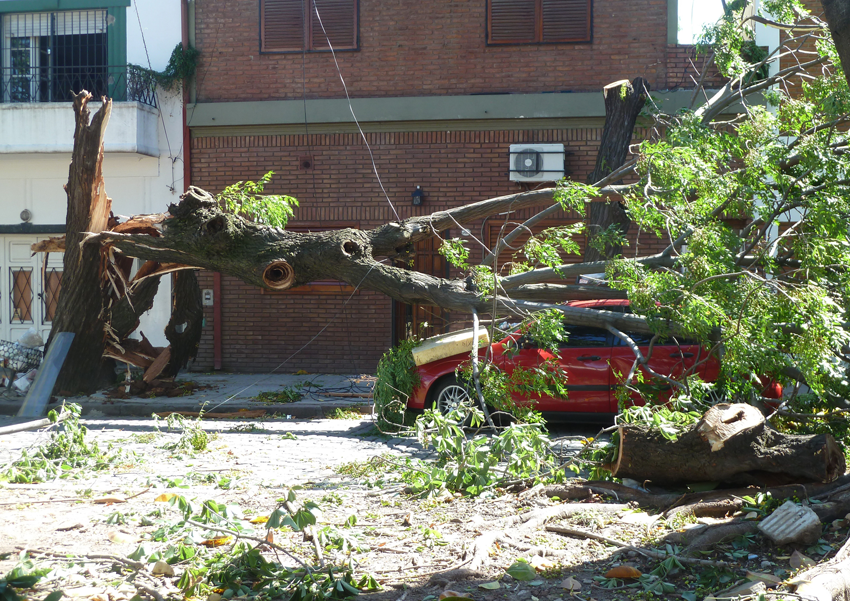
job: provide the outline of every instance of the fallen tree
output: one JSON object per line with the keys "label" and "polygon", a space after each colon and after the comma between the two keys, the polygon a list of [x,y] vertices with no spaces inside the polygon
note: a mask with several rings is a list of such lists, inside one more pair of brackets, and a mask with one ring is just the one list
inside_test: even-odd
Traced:
{"label": "fallen tree", "polygon": [[697,423],[673,439],[648,424],[626,424],[618,427],[617,438],[619,447],[616,460],[612,467],[612,474],[616,477],[663,485],[711,481],[741,485],[776,485],[792,483],[829,482],[844,474],[846,468],[843,450],[830,434],[802,435],[784,434],[771,427],[757,408],[744,404],[719,404],[709,409]]}
{"label": "fallen tree", "polygon": [[[702,342],[711,353],[724,355],[719,387],[739,398],[758,396],[767,378],[808,384],[819,397],[834,405],[846,405],[849,392],[843,367],[850,336],[845,315],[850,295],[842,284],[850,275],[850,254],[846,242],[850,216],[847,193],[850,182],[846,136],[840,126],[847,120],[846,80],[829,55],[798,55],[798,61],[768,77],[755,76],[763,66],[791,56],[804,37],[831,43],[826,24],[817,20],[757,64],[746,63],[736,52],[717,52],[728,59],[722,67],[730,81],[690,115],[652,115],[655,135],[634,148],[633,158],[589,185],[566,181],[553,188],[495,198],[366,230],[347,229],[312,233],[288,232],[280,222],[253,219],[245,205],[225,212],[218,197],[193,187],[165,214],[136,217],[104,227],[104,190],[97,160],[109,109],[108,100],[90,122],[85,93],[75,99],[78,135],[68,188],[69,212],[66,270],[103,263],[95,277],[66,277],[56,330],[85,331],[60,377],[58,389],[89,390],[98,385],[92,371],[107,347],[109,356],[145,355],[126,341],[162,274],[202,268],[228,274],[265,289],[283,290],[328,277],[408,303],[439,306],[454,312],[530,318],[544,311],[557,311],[564,322],[606,329],[636,352],[633,366],[620,382],[631,389],[640,379],[658,377],[648,365],[655,340],[688,338]],[[467,270],[461,278],[440,278],[395,266],[409,259],[416,243],[497,214],[507,216],[529,208],[539,209],[531,218],[509,227],[481,266],[467,267],[461,239],[441,240],[442,253]],[[560,210],[581,211],[612,198],[644,236],[657,236],[667,247],[651,255],[630,252],[606,258],[624,244],[624,220],[612,217],[603,232],[576,227],[550,228],[530,237],[505,274],[495,258],[517,238]],[[196,317],[176,316],[172,321],[170,338],[175,356],[164,372],[173,373],[192,354],[199,330],[196,289],[187,278],[178,299]],[[677,397],[701,400],[707,391],[696,363],[665,384],[675,387]],[[599,311],[564,305],[563,300],[592,297],[629,298],[633,312]],[[751,23],[732,10],[737,26],[715,34],[715,46],[734,48],[733,34],[744,36]],[[577,252],[581,235],[589,235],[601,259],[569,264],[564,253]],[[632,100],[623,123],[630,124],[643,92],[620,81],[609,96]],[[798,76],[815,78],[801,99],[783,96],[781,86]],[[748,99],[776,86],[773,95],[780,108],[774,115]],[[605,273],[606,284],[592,287],[563,283],[568,277]],[[131,279],[127,257],[148,261]],[[649,346],[636,345],[635,334],[650,335]],[[742,102],[747,119],[729,113]],[[87,289],[87,305],[72,305],[82,292]],[[242,198],[261,205],[263,198],[246,194]],[[78,319],[84,310],[95,325]],[[792,11],[776,18],[800,18]],[[71,206],[88,201],[88,209]],[[100,291],[93,302],[92,285]]]}

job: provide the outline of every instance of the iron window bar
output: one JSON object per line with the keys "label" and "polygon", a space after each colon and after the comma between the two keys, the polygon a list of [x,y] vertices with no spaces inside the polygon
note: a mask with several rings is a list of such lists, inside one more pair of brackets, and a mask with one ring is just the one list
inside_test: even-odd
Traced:
{"label": "iron window bar", "polygon": [[85,88],[96,97],[107,96],[116,101],[134,101],[156,107],[155,80],[148,71],[132,65],[108,65],[108,12],[100,10],[8,14],[2,17],[2,37],[0,41],[0,103],[70,102],[73,94]]}

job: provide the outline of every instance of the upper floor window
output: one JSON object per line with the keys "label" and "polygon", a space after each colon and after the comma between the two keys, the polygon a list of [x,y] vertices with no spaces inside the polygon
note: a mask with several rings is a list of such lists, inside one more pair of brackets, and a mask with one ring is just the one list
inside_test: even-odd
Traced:
{"label": "upper floor window", "polygon": [[2,37],[3,101],[8,102],[41,102],[70,100],[72,92],[82,89],[107,92],[107,10],[90,10],[37,13],[9,14],[3,17]]}
{"label": "upper floor window", "polygon": [[334,50],[356,49],[358,44],[358,0],[261,0],[261,50],[265,52],[277,52],[311,50],[329,50],[332,45]]}
{"label": "upper floor window", "polygon": [[488,0],[488,44],[559,43],[591,42],[591,0]]}
{"label": "upper floor window", "polygon": [[[118,101],[130,100],[156,106],[155,81],[144,69],[126,64],[126,29],[125,8],[119,0],[110,0],[111,7],[100,9],[0,14],[0,102],[7,103],[63,102],[71,100],[74,94],[84,89],[92,93],[94,97],[106,96]],[[0,13],[4,3],[0,1]]]}

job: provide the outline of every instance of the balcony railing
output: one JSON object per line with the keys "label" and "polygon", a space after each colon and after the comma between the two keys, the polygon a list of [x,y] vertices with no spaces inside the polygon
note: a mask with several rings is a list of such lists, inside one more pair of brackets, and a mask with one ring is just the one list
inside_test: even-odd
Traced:
{"label": "balcony railing", "polygon": [[136,101],[153,107],[157,107],[156,96],[156,80],[149,72],[133,65],[122,65],[118,66],[36,67],[26,69],[11,67],[0,68],[0,103],[24,103],[63,102],[72,100],[73,94],[83,89],[87,90],[95,97],[106,96],[116,101]]}

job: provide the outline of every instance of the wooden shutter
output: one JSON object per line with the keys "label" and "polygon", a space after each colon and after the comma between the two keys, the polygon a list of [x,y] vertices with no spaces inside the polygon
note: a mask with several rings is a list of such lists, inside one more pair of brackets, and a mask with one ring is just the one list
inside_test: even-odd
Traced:
{"label": "wooden shutter", "polygon": [[311,6],[311,49],[317,50],[328,49],[328,39],[335,50],[342,49],[357,49],[357,0],[306,0]]}
{"label": "wooden shutter", "polygon": [[304,0],[262,0],[262,51],[269,51],[301,50],[304,46],[305,31],[304,24]]}
{"label": "wooden shutter", "polygon": [[537,41],[537,19],[535,14],[536,0],[490,0],[488,25],[489,43],[527,43]]}
{"label": "wooden shutter", "polygon": [[542,42],[591,42],[591,11],[590,0],[542,0]]}

